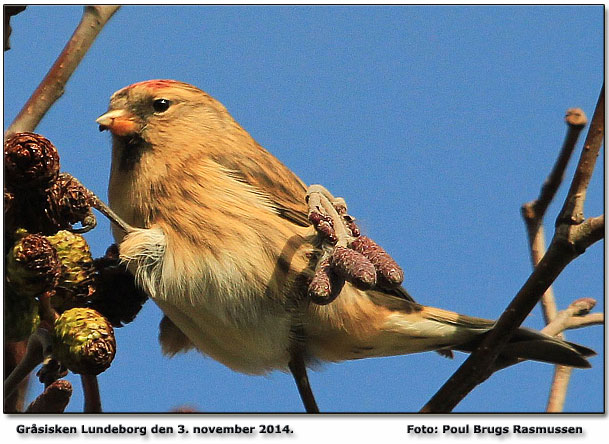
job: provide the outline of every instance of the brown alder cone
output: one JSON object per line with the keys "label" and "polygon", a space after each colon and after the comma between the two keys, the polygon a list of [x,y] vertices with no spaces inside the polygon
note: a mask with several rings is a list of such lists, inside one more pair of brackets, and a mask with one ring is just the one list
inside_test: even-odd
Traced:
{"label": "brown alder cone", "polygon": [[67,173],[63,173],[58,176],[56,181],[51,185],[46,194],[46,204],[45,212],[50,222],[59,229],[69,229],[73,224],[81,223],[88,226],[92,217],[92,194],[76,179]]}
{"label": "brown alder cone", "polygon": [[58,152],[54,145],[47,139],[39,134],[25,132],[14,134],[4,142],[4,161],[6,182],[10,189],[44,190],[58,177],[60,167]]}
{"label": "brown alder cone", "polygon": [[404,278],[404,274],[402,269],[388,253],[373,240],[366,236],[359,236],[351,243],[350,247],[362,254],[373,264],[378,274],[378,285],[383,288],[394,288],[399,287],[402,283]]}
{"label": "brown alder cone", "polygon": [[52,234],[63,229],[71,229],[74,224],[81,223],[85,229],[95,226],[95,219],[91,210],[92,194],[74,178],[66,173],[59,174],[60,166],[58,151],[50,141],[39,134],[26,132],[14,134],[4,142],[4,158],[6,185],[4,193],[6,223],[9,233],[22,226],[29,231],[45,234]]}
{"label": "brown alder cone", "polygon": [[43,393],[36,398],[26,409],[26,413],[62,413],[68,405],[73,390],[70,382],[66,380],[57,380],[52,383],[45,389]]}
{"label": "brown alder cone", "polygon": [[94,265],[97,271],[97,276],[95,281],[96,291],[89,306],[102,314],[115,327],[121,327],[134,320],[148,298],[145,292],[136,285],[134,277],[120,261],[117,244],[113,244],[107,250],[105,256],[94,260]]}

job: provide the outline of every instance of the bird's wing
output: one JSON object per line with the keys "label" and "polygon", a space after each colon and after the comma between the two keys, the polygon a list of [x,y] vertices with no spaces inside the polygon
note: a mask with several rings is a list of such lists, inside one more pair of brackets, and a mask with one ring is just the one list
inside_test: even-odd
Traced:
{"label": "bird's wing", "polygon": [[400,285],[400,287],[390,290],[386,291],[390,294],[393,295],[410,302],[415,302],[414,298],[402,287]]}
{"label": "bird's wing", "polygon": [[308,220],[308,208],[306,202],[306,186],[298,177],[270,153],[257,144],[254,149],[263,151],[262,155],[244,155],[238,158],[222,155],[214,156],[213,160],[229,171],[232,177],[251,186],[266,199],[270,202],[278,215],[300,226],[306,227],[312,224]]}
{"label": "bird's wing", "polygon": [[[244,156],[238,159],[227,156],[214,156],[213,160],[224,167],[236,179],[253,187],[271,203],[278,215],[298,225],[305,227],[312,225],[308,219],[308,208],[306,202],[306,186],[298,177],[275,157],[262,147],[256,144],[254,149],[261,150],[263,155],[249,156]],[[383,291],[395,304],[414,303],[414,299],[402,286],[394,289]]]}

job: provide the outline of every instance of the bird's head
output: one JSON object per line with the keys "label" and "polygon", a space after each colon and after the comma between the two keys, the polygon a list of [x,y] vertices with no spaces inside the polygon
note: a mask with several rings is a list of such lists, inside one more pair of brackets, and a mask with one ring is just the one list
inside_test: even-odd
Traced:
{"label": "bird's head", "polygon": [[212,126],[230,118],[224,106],[203,91],[189,84],[172,80],[150,80],[130,85],[114,93],[111,98],[108,111],[97,119],[100,131],[109,130],[114,135],[120,137],[131,137],[136,135],[147,141],[146,136],[150,129],[165,129],[188,124],[189,120],[194,120],[204,126]]}
{"label": "bird's head", "polygon": [[[130,85],[114,93],[111,98],[108,111],[97,119],[100,131],[109,130],[113,136],[115,153],[125,160],[133,160],[139,158],[143,151],[163,148],[163,156],[170,157],[174,154],[178,155],[177,149],[188,149],[188,144],[180,143],[186,141],[196,141],[200,144],[207,139],[215,139],[220,134],[225,134],[238,126],[222,104],[201,90],[189,84],[172,80],[150,80]],[[176,153],[168,152],[172,147],[176,148]]]}

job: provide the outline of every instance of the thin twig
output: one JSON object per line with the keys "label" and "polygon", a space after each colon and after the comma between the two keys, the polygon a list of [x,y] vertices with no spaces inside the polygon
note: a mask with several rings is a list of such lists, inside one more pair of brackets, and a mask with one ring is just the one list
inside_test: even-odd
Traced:
{"label": "thin twig", "polygon": [[[545,180],[537,199],[522,206],[522,213],[527,229],[532,264],[534,269],[542,258],[546,251],[543,221],[546,211],[556,194],[563,180],[566,168],[571,157],[580,134],[587,122],[587,118],[583,110],[576,108],[567,110],[565,118],[568,128],[561,151],[549,175]],[[549,401],[546,411],[551,412],[562,411],[570,378],[571,367],[556,365],[554,376],[551,386]],[[557,307],[552,286],[550,286],[541,297],[541,305],[544,318],[546,324],[552,323],[557,314]],[[559,337],[564,338],[562,332]]]}
{"label": "thin twig", "polygon": [[[25,354],[27,344],[27,340],[16,342],[5,342],[4,349],[4,374],[6,375],[10,374],[22,359]],[[29,378],[25,378],[19,385],[12,395],[4,398],[4,413],[14,413],[23,411],[26,395],[29,383]]]}
{"label": "thin twig", "polygon": [[494,328],[490,331],[480,345],[468,358],[421,410],[423,412],[450,412],[474,388],[492,374],[494,363],[514,332],[534,307],[542,295],[572,259],[568,249],[553,248],[551,246],[538,265],[515,297],[497,321]]}
{"label": "thin twig", "polygon": [[[534,220],[531,225],[525,217],[525,219],[529,233],[529,243],[531,259],[533,268],[535,268],[545,253],[546,251],[545,231],[540,221]],[[553,288],[551,285],[542,296],[540,301],[542,309],[542,313],[546,324],[550,323],[556,315],[558,311],[554,294]],[[536,231],[532,234],[532,224],[537,225]]]}
{"label": "thin twig", "polygon": [[[526,224],[530,247],[531,259],[533,267],[537,265],[545,253],[545,235],[543,227],[543,220],[547,209],[554,197],[564,177],[564,173],[571,157],[580,134],[587,123],[587,118],[583,110],[576,108],[571,108],[566,111],[565,119],[568,129],[559,155],[550,173],[544,182],[538,198],[522,206],[522,215]],[[552,321],[557,312],[555,300],[552,287],[549,287],[542,297],[541,301],[544,317],[546,324]]]}
{"label": "thin twig", "polygon": [[319,413],[320,411],[310,385],[306,367],[300,346],[295,345],[291,351],[291,358],[288,364],[290,370],[293,376],[295,381],[304,406],[307,413]]}
{"label": "thin twig", "polygon": [[537,303],[543,294],[567,265],[584,251],[586,247],[602,237],[603,233],[599,227],[604,225],[604,218],[599,218],[587,224],[587,229],[577,230],[565,229],[563,225],[583,222],[583,205],[587,187],[595,165],[603,139],[604,125],[604,87],[599,97],[585,145],[572,183],[563,208],[558,220],[555,234],[546,253],[520,290],[479,346],[423,408],[421,412],[450,412],[469,392],[490,375],[495,361],[513,334]]}
{"label": "thin twig", "polygon": [[[604,313],[589,313],[597,302],[591,298],[580,298],[570,304],[568,308],[559,312],[552,322],[540,331],[549,336],[559,336],[566,330],[604,324]],[[504,358],[493,368],[493,372],[516,364],[524,361],[527,359],[518,358],[508,359]],[[563,366],[555,366],[558,368]]]}
{"label": "thin twig", "polygon": [[571,108],[566,111],[565,118],[565,123],[569,126],[559,155],[551,171],[543,184],[538,199],[528,203],[523,206],[523,211],[526,220],[542,220],[549,205],[552,201],[564,177],[565,171],[581,132],[587,123],[587,118],[583,110],[576,108]]}
{"label": "thin twig", "polygon": [[558,313],[555,317],[541,332],[550,336],[555,336],[560,334],[565,330],[592,325],[602,324],[604,321],[604,315],[601,313],[588,314],[597,302],[591,298],[581,298],[571,303],[568,308]]}
{"label": "thin twig", "polygon": [[50,334],[46,329],[40,328],[30,336],[24,357],[4,381],[3,387],[4,389],[4,399],[7,399],[18,387],[22,380],[26,378],[37,365],[41,364],[50,351],[50,342],[51,344]]}
{"label": "thin twig", "polygon": [[559,333],[564,332],[562,331],[577,329],[587,327],[594,325],[604,325],[604,313],[591,313],[583,316],[572,316],[560,322],[553,322],[540,331],[550,335],[555,331]]}
{"label": "thin twig", "polygon": [[120,6],[104,5],[85,6],[82,19],[75,31],[52,67],[22,109],[8,129],[6,135],[17,132],[33,131],[44,116],[55,102],[64,92],[65,85],[104,26]]}
{"label": "thin twig", "polygon": [[99,389],[98,381],[96,375],[84,375],[84,373],[81,377],[81,381],[85,400],[84,409],[84,413],[98,413],[102,412],[101,399]]}
{"label": "thin twig", "polygon": [[587,190],[603,141],[604,133],[604,85],[603,85],[585,142],[580,159],[565,202],[556,222],[557,228],[562,225],[569,229],[569,225],[580,224],[584,221],[584,203],[586,198]]}
{"label": "thin twig", "polygon": [[569,330],[596,325],[604,325],[604,313],[592,313],[585,316],[575,318],[571,318],[565,326],[565,330]]}
{"label": "thin twig", "polygon": [[[604,323],[604,313],[598,313],[588,314],[590,310],[594,307],[596,301],[590,298],[584,298],[573,302],[567,309],[560,312],[554,318],[541,332],[553,336],[558,335],[562,336],[562,332],[569,329],[585,327]],[[564,407],[568,387],[573,369],[572,367],[557,365],[554,370],[553,379],[546,408],[546,412],[551,413],[562,412]]]}
{"label": "thin twig", "polygon": [[604,237],[605,225],[604,214],[599,216],[587,219],[570,232],[574,246],[581,254],[590,246]]}
{"label": "thin twig", "polygon": [[556,365],[554,368],[554,372],[546,409],[546,413],[557,413],[563,411],[571,375],[573,371],[572,367],[560,365]]}
{"label": "thin twig", "polygon": [[109,221],[113,223],[119,228],[126,234],[132,233],[135,229],[127,223],[119,216],[106,204],[93,193],[92,191],[88,190],[92,203],[92,207],[96,209],[106,217]]}

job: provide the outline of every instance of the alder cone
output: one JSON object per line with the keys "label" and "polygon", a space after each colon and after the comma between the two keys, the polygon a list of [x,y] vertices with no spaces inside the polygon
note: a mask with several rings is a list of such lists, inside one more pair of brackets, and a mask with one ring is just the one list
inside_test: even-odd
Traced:
{"label": "alder cone", "polygon": [[59,155],[54,145],[47,138],[35,133],[24,132],[14,134],[4,142],[4,160],[6,184],[11,188],[19,189],[44,190],[58,177],[60,168]]}
{"label": "alder cone", "polygon": [[26,409],[26,413],[62,413],[67,406],[71,397],[73,391],[71,383],[66,380],[58,380],[53,382],[45,389],[43,393],[36,398]]}
{"label": "alder cone", "polygon": [[45,211],[50,222],[59,229],[71,228],[71,226],[80,222],[87,226],[87,221],[92,215],[91,211],[92,203],[92,195],[77,179],[66,173],[61,173],[47,191],[46,196],[47,205]]}
{"label": "alder cone", "polygon": [[54,247],[61,265],[61,272],[56,293],[51,300],[54,308],[61,312],[71,308],[86,305],[95,291],[95,285],[96,271],[88,243],[82,235],[65,230],[62,230],[47,238]]}
{"label": "alder cone", "polygon": [[107,318],[114,327],[121,327],[134,320],[148,298],[146,293],[136,285],[134,277],[120,261],[117,245],[113,244],[107,250],[105,256],[94,260],[94,265],[97,271],[96,284],[96,290],[90,306]]}
{"label": "alder cone", "polygon": [[79,374],[97,375],[107,369],[114,358],[116,350],[116,343],[113,329],[108,320],[95,310],[88,308],[72,308],[64,312],[55,320],[53,335],[53,356],[73,372]]}
{"label": "alder cone", "polygon": [[6,263],[6,279],[16,293],[26,296],[37,296],[56,287],[58,283],[61,270],[61,265],[55,249],[48,239],[38,234],[28,234],[24,230],[18,232],[17,236],[21,236],[9,252]]}

